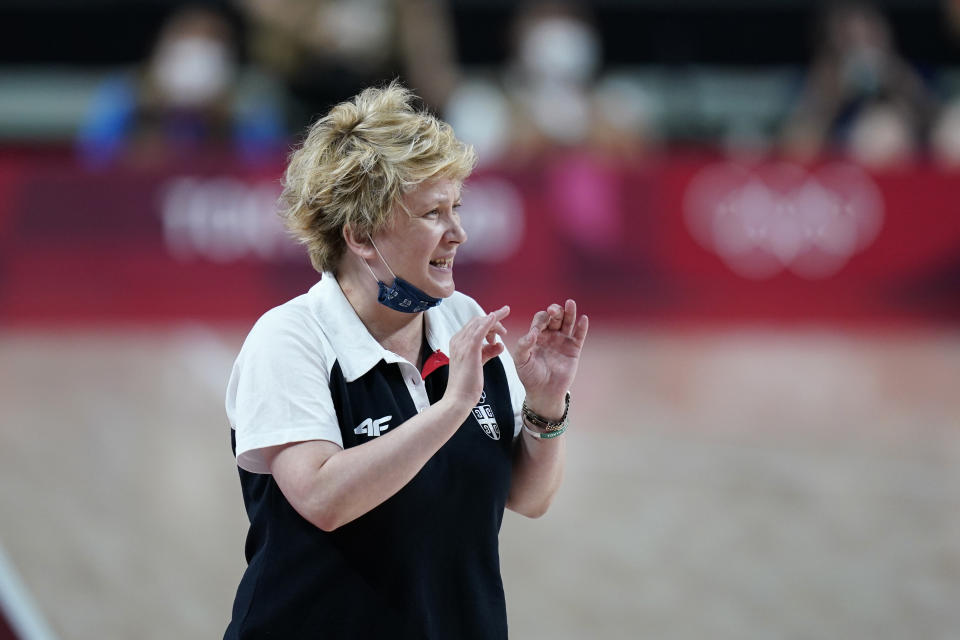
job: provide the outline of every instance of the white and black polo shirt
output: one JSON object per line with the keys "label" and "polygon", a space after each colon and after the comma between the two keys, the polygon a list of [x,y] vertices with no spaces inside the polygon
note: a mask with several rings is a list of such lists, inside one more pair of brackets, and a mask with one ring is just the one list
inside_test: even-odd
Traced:
{"label": "white and black polo shirt", "polygon": [[[265,313],[251,330],[236,361],[228,387],[226,404],[250,527],[246,544],[247,568],[239,586],[225,638],[430,638],[507,638],[506,610],[499,563],[498,536],[510,484],[512,447],[521,427],[519,414],[524,392],[508,352],[484,365],[484,395],[462,426],[401,491],[368,513],[330,533],[318,529],[298,515],[277,487],[260,453],[264,447],[313,439],[331,440],[347,449],[403,427],[405,421],[443,396],[449,366],[424,367],[425,376],[414,365],[383,348],[365,329],[332,274],[326,274],[309,292]],[[484,313],[476,301],[456,293],[425,313],[427,351],[449,353],[449,340],[469,319]],[[436,365],[437,357],[423,359]]]}

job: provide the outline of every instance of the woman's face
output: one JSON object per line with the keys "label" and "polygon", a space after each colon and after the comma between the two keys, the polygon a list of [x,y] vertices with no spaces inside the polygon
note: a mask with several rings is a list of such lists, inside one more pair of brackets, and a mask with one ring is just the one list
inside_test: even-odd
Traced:
{"label": "woman's face", "polygon": [[[468,239],[461,225],[458,211],[461,186],[459,182],[446,178],[432,178],[420,184],[402,197],[409,214],[397,206],[394,211],[391,224],[373,238],[384,259],[395,274],[434,297],[448,297],[454,292],[453,263],[457,248]],[[393,282],[383,264],[374,267],[374,271],[387,283]]]}

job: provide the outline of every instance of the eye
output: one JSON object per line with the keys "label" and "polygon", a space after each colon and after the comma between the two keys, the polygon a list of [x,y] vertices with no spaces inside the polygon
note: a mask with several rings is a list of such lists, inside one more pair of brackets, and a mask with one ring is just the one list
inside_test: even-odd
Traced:
{"label": "eye", "polygon": [[435,209],[425,213],[423,217],[428,218],[437,218],[439,215],[439,209]]}

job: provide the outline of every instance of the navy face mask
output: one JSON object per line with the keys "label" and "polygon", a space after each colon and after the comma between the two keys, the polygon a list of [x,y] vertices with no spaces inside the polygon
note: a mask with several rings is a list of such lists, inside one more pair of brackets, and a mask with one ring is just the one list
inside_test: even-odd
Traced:
{"label": "navy face mask", "polygon": [[391,309],[407,313],[418,313],[438,305],[443,299],[431,296],[407,281],[397,276],[393,272],[370,237],[371,242],[383,263],[394,277],[393,285],[388,286],[377,278],[370,267],[364,262],[377,282],[379,287],[378,302]]}

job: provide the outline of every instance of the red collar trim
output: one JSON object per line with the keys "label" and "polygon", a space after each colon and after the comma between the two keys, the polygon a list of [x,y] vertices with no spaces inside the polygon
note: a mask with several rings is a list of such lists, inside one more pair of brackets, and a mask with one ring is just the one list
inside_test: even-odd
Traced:
{"label": "red collar trim", "polygon": [[449,364],[449,358],[441,351],[437,350],[430,355],[423,364],[421,374],[422,379],[426,379],[432,372],[441,367]]}

